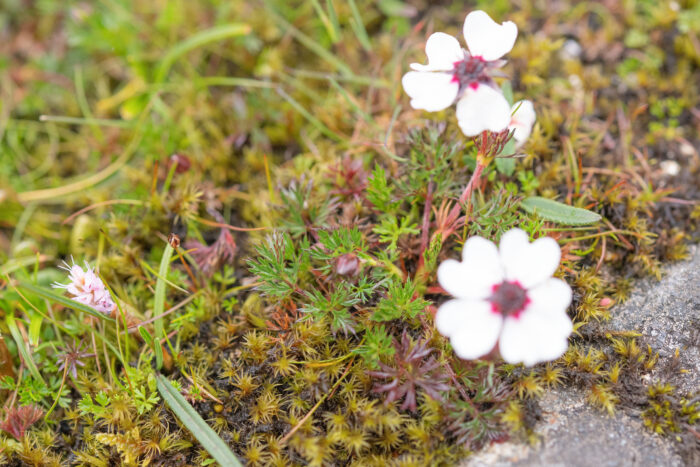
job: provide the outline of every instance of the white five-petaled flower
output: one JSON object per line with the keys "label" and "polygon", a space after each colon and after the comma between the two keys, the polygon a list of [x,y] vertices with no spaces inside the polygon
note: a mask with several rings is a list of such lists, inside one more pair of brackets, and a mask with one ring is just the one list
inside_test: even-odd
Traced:
{"label": "white five-petaled flower", "polygon": [[468,13],[462,31],[469,51],[463,49],[456,38],[441,32],[434,33],[428,39],[426,45],[427,65],[411,64],[412,71],[405,74],[402,79],[403,88],[411,98],[412,107],[429,111],[438,111],[447,108],[459,98],[456,113],[459,125],[464,134],[468,136],[475,136],[484,131],[500,132],[508,127],[511,117],[511,109],[503,95],[497,90],[490,74],[491,70],[502,66],[505,62],[501,58],[512,49],[517,36],[517,26],[509,21],[499,25],[484,12],[479,10]]}
{"label": "white five-petaled flower", "polygon": [[526,141],[530,135],[536,118],[534,107],[532,102],[528,100],[522,100],[515,103],[511,109],[512,114],[510,123],[507,128],[510,130],[514,130],[513,138],[515,142],[516,149],[522,146]]}
{"label": "white five-petaled flower", "polygon": [[559,264],[561,252],[556,241],[546,236],[530,243],[524,230],[513,229],[503,235],[499,247],[484,238],[476,236],[469,238],[463,247],[462,262],[450,259],[443,262],[438,269],[438,279],[441,286],[455,298],[439,306],[435,320],[438,331],[449,338],[456,354],[462,359],[475,359],[490,353],[497,346],[501,356],[508,363],[522,363],[529,365],[558,358],[566,351],[572,323],[566,312],[572,298],[572,291],[567,283],[552,276]]}
{"label": "white five-petaled flower", "polygon": [[109,314],[115,310],[116,306],[104,284],[91,267],[85,261],[85,270],[80,266],[74,263],[70,266],[64,262],[64,266],[59,266],[69,272],[69,278],[70,282],[68,284],[54,283],[52,287],[59,288],[63,288],[70,294],[72,299],[85,305],[89,306],[102,313]]}

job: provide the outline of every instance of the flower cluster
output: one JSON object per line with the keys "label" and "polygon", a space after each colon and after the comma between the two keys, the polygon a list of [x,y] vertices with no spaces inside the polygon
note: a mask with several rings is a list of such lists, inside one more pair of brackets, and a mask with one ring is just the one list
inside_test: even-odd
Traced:
{"label": "flower cluster", "polygon": [[75,263],[71,266],[64,262],[61,268],[69,272],[69,284],[54,283],[52,287],[65,289],[70,295],[72,299],[85,305],[89,306],[102,313],[110,314],[117,308],[104,284],[92,268],[85,261],[85,270],[80,266]]}
{"label": "flower cluster", "polygon": [[512,131],[517,144],[522,144],[528,137],[535,119],[534,107],[530,101],[521,101],[510,106],[494,81],[494,77],[502,76],[498,71],[506,62],[501,58],[512,49],[518,33],[517,25],[509,21],[499,25],[483,11],[472,11],[465,19],[463,33],[468,49],[464,50],[456,38],[441,32],[434,33],[428,38],[425,49],[428,60],[428,65],[411,64],[411,70],[402,77],[403,88],[411,98],[411,107],[431,111],[441,111],[456,102],[456,114],[460,128],[466,136],[475,136],[485,131],[495,132]]}
{"label": "flower cluster", "polygon": [[[552,277],[559,264],[561,252],[556,240],[544,237],[530,244],[527,233],[517,228],[503,234],[499,248],[489,240],[476,236],[468,239],[464,244],[462,262],[447,260],[438,267],[438,280],[441,286],[456,298],[445,303],[438,309],[435,320],[438,331],[449,338],[456,354],[463,359],[473,359],[499,353],[506,362],[530,365],[557,358],[565,352],[573,325],[566,312],[572,297],[571,289],[564,281]],[[502,154],[508,142],[512,140],[516,149],[522,146],[531,134],[536,116],[532,101],[522,99],[511,106],[493,79],[505,76],[498,71],[505,63],[504,57],[513,47],[519,30],[513,22],[496,23],[484,11],[472,11],[465,19],[463,33],[467,48],[463,49],[457,39],[439,31],[428,38],[425,49],[428,60],[427,65],[411,64],[411,70],[403,76],[402,83],[413,108],[439,112],[455,103],[458,125],[465,135],[473,138],[477,149],[476,168],[449,217],[456,220],[462,204],[470,202],[472,191],[492,159]]]}
{"label": "flower cluster", "polygon": [[565,352],[568,344],[567,339],[574,327],[566,312],[572,298],[572,291],[567,283],[551,276],[558,268],[561,252],[556,241],[546,236],[531,243],[523,230],[513,229],[503,235],[499,246],[479,236],[469,238],[462,249],[462,263],[451,259],[443,262],[438,269],[438,280],[441,286],[455,298],[439,306],[435,320],[438,331],[449,338],[455,353],[462,359],[476,359],[497,350],[506,362],[530,365],[557,358]]}

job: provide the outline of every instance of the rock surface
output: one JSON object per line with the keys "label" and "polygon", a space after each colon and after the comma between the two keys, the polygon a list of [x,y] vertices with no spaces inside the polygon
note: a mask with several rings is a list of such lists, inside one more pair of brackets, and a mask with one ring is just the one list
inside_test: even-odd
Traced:
{"label": "rock surface", "polygon": [[[542,418],[535,429],[542,441],[535,446],[511,442],[492,445],[468,459],[463,465],[467,467],[494,466],[588,466],[602,467],[623,466],[675,467],[684,465],[673,441],[653,434],[644,428],[638,414],[619,411],[613,418],[586,403],[586,394],[574,388],[565,388],[547,392],[541,400]],[[681,371],[676,372],[671,382],[679,387],[683,392],[700,390],[700,248],[694,245],[691,249],[690,259],[668,267],[661,282],[648,278],[638,282],[628,301],[612,310],[610,329],[639,331],[664,360],[672,358],[678,349]]]}
{"label": "rock surface", "polygon": [[690,260],[680,262],[669,267],[660,282],[650,278],[640,281],[635,285],[635,290],[628,300],[614,310],[612,319],[608,326],[615,330],[636,330],[643,334],[645,340],[663,358],[672,358],[677,348],[682,371],[676,372],[677,376],[670,381],[683,392],[687,392],[700,389],[700,246],[692,246]]}

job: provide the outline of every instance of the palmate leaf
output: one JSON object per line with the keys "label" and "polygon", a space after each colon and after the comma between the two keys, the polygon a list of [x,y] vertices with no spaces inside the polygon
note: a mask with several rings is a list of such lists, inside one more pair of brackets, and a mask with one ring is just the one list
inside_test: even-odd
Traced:
{"label": "palmate leaf", "polygon": [[242,464],[225,443],[217,434],[201,417],[172,384],[163,376],[157,373],[156,378],[157,387],[163,399],[181,422],[193,435],[209,453],[221,466],[230,467],[242,467]]}
{"label": "palmate leaf", "polygon": [[522,201],[520,206],[528,213],[535,214],[544,219],[553,222],[564,225],[582,225],[593,224],[597,222],[601,219],[601,215],[585,209],[573,207],[550,199],[539,197],[529,197]]}

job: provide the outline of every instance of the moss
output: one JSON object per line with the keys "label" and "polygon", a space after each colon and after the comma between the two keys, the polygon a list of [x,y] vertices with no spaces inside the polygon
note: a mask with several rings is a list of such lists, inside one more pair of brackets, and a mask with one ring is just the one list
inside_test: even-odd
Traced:
{"label": "moss", "polygon": [[[475,149],[449,118],[442,124],[426,123],[424,113],[408,109],[397,83],[407,63],[419,57],[426,24],[455,33],[461,26],[464,6],[414,2],[412,8],[357,0],[370,48],[349,4],[335,3],[338,25],[308,2],[270,2],[267,9],[239,0],[231,2],[142,2],[9,5],[0,15],[5,30],[0,143],[0,296],[1,330],[14,367],[0,370],[1,397],[15,404],[57,408],[18,440],[0,435],[0,459],[9,465],[203,464],[212,460],[162,404],[151,375],[156,355],[137,330],[126,335],[123,326],[140,322],[151,333],[158,265],[169,233],[177,234],[182,244],[167,273],[166,321],[174,364],[170,376],[198,411],[237,454],[253,465],[432,465],[451,464],[488,442],[514,437],[533,440],[532,428],[539,417],[537,399],[556,385],[584,387],[590,403],[608,412],[632,406],[651,430],[674,437],[691,461],[699,413],[697,396],[645,378],[654,367],[674,370],[633,331],[612,333],[606,326],[614,304],[626,300],[635,277],[660,276],[662,263],[683,259],[698,233],[698,189],[697,88],[687,85],[698,81],[698,2],[624,2],[613,10],[594,2],[566,2],[555,12],[533,4],[481,3],[491,13],[516,21],[522,33],[504,71],[511,77],[516,96],[534,100],[539,118],[512,177],[490,167],[477,191],[467,226],[448,214],[475,165]],[[576,328],[568,352],[558,361],[528,369],[495,362],[461,362],[433,329],[431,311],[445,299],[434,286],[438,261],[454,256],[467,236],[481,235],[495,240],[516,224],[534,236],[553,235],[563,247],[561,275],[575,288],[570,313]],[[6,275],[44,286],[62,278],[55,265],[70,255],[91,260],[120,302],[124,317],[118,328],[10,287]],[[402,370],[402,335],[430,352],[398,380],[421,370],[450,384],[438,397],[417,383],[414,406],[375,388],[391,381],[370,372]],[[578,229],[549,223],[519,208],[523,196],[551,197],[602,214],[604,222]],[[247,22],[252,33],[191,48],[170,66],[165,81],[156,81],[164,55],[199,31],[230,22]],[[63,388],[54,350],[76,339],[93,354]],[[30,340],[14,341],[4,318],[12,312]],[[18,346],[27,345],[40,378],[20,358]],[[679,174],[663,170],[668,160],[680,164]],[[580,56],[570,53],[572,40],[581,46]]]}

